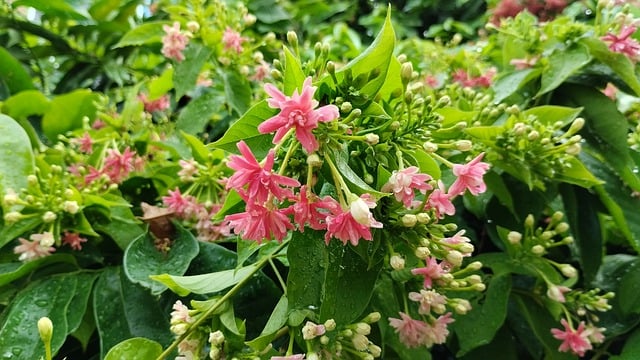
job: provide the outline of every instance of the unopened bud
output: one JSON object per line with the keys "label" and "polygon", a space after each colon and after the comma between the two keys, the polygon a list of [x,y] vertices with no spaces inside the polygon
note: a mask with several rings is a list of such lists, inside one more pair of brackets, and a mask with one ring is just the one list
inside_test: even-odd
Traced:
{"label": "unopened bud", "polygon": [[532,214],[530,214],[526,217],[525,222],[525,226],[528,227],[532,227],[534,224],[534,218]]}
{"label": "unopened bud", "polygon": [[377,322],[381,319],[381,314],[378,312],[371,312],[373,313],[369,313],[362,321],[367,323],[369,324]]}
{"label": "unopened bud", "polygon": [[575,143],[566,147],[565,152],[566,154],[574,156],[580,154],[581,150],[581,146],[579,143]]}
{"label": "unopened bud", "polygon": [[63,210],[71,214],[76,214],[79,210],[79,206],[77,202],[75,201],[65,201],[63,204]]}
{"label": "unopened bud", "polygon": [[50,211],[46,211],[42,216],[42,218],[43,222],[48,223],[50,223],[56,220],[57,216],[54,212]]}
{"label": "unopened bud", "polygon": [[486,285],[483,283],[474,283],[476,284],[472,284],[472,286],[471,286],[473,290],[481,292],[485,290],[486,289]]}
{"label": "unopened bud", "polygon": [[328,63],[327,61],[326,68],[327,72],[331,74],[335,74],[336,66],[335,68],[335,63],[333,61],[329,61]]}
{"label": "unopened bud", "polygon": [[561,222],[555,227],[555,231],[559,233],[563,233],[569,230],[569,225],[565,222]]}
{"label": "unopened bud", "polygon": [[4,215],[4,219],[7,224],[11,224],[16,222],[20,220],[22,218],[22,214],[21,213],[16,211],[11,211],[13,212],[9,212]]}
{"label": "unopened bud", "polygon": [[363,322],[359,322],[358,324],[357,322],[355,329],[356,333],[364,335],[369,335],[371,331],[371,326],[368,324]]}
{"label": "unopened bud", "polygon": [[425,259],[430,256],[431,253],[429,248],[427,247],[422,247],[422,246],[416,248],[415,253],[416,257],[417,257],[421,259]]}
{"label": "unopened bud", "polygon": [[479,270],[482,268],[483,264],[479,261],[475,261],[471,263],[467,266],[467,269],[472,270]]}
{"label": "unopened bud", "polygon": [[352,345],[353,343],[355,349],[359,351],[364,351],[366,350],[369,343],[369,341],[367,337],[361,334],[355,334],[352,339]]}
{"label": "unopened bud", "polygon": [[379,140],[379,136],[377,134],[369,133],[365,135],[365,142],[370,145],[374,145],[378,144]]}
{"label": "unopened bud", "polygon": [[218,346],[224,343],[225,339],[225,337],[223,333],[219,330],[216,331],[209,334],[209,343],[214,346]]}
{"label": "unopened bud", "polygon": [[463,256],[460,252],[456,250],[453,250],[448,253],[446,257],[447,261],[453,265],[454,266],[459,266],[462,264]]}
{"label": "unopened bud", "polygon": [[340,106],[340,111],[344,113],[349,113],[353,108],[351,103],[349,102],[343,102]]}
{"label": "unopened bud", "polygon": [[288,31],[286,35],[288,43],[292,45],[295,49],[298,45],[298,39],[297,34],[293,31]]}
{"label": "unopened bud", "polygon": [[331,331],[335,329],[336,327],[336,323],[334,319],[329,319],[325,321],[324,326],[326,331]]}
{"label": "unopened bud", "polygon": [[459,140],[455,143],[457,150],[462,151],[469,151],[472,147],[472,142],[468,140]]}
{"label": "unopened bud", "polygon": [[374,344],[369,344],[368,348],[367,349],[371,355],[375,358],[380,357],[381,355],[381,348],[378,346]]}
{"label": "unopened bud", "polygon": [[417,216],[413,214],[404,214],[401,219],[403,226],[408,227],[412,227],[416,225],[417,221]]}
{"label": "unopened bud", "polygon": [[189,21],[186,25],[187,29],[192,33],[197,33],[200,28],[200,26],[198,22],[194,21]]}
{"label": "unopened bud", "polygon": [[514,231],[512,231],[508,233],[507,238],[510,243],[516,245],[514,244],[519,244],[522,238],[522,234],[518,232]]}
{"label": "unopened bud", "polygon": [[568,131],[569,134],[573,134],[581,130],[583,127],[585,123],[585,119],[581,117],[577,117],[572,123]]}
{"label": "unopened bud", "polygon": [[533,141],[539,138],[539,132],[535,130],[534,130],[530,132],[527,137],[530,141]]}
{"label": "unopened bud", "polygon": [[531,248],[532,253],[536,255],[541,255],[543,254],[545,250],[543,246],[540,245],[536,245]]}
{"label": "unopened bud", "polygon": [[431,221],[431,219],[428,213],[419,213],[415,216],[417,217],[417,221],[422,224],[425,224]]}
{"label": "unopened bud", "polygon": [[432,153],[438,150],[438,145],[432,142],[428,141],[423,144],[423,146],[424,150],[429,153]]}
{"label": "unopened bud", "polygon": [[474,274],[467,277],[466,280],[468,283],[474,285],[472,284],[482,283],[482,277],[481,279],[480,275]]}
{"label": "unopened bud", "polygon": [[413,74],[413,67],[411,62],[409,61],[408,61],[401,64],[401,77],[402,83],[406,85],[412,78]]}
{"label": "unopened bud", "polygon": [[407,56],[405,54],[401,54],[397,56],[398,63],[399,61],[401,64],[406,62],[407,60]]}
{"label": "unopened bud", "polygon": [[390,263],[391,267],[395,270],[399,270],[404,269],[405,265],[405,259],[398,255],[392,255],[390,259]]}
{"label": "unopened bud", "polygon": [[577,271],[573,266],[569,265],[564,265],[560,267],[560,270],[563,275],[568,278],[573,278],[577,276]]}
{"label": "unopened bud", "polygon": [[43,342],[43,343],[48,344],[51,342],[53,330],[53,325],[51,320],[47,317],[43,317],[38,320],[37,325],[38,330],[40,337]]}
{"label": "unopened bud", "polygon": [[563,237],[562,242],[565,244],[572,244],[574,242],[574,238],[572,236],[568,236],[564,238]]}
{"label": "unopened bud", "polygon": [[307,156],[307,164],[313,168],[317,168],[321,167],[323,163],[319,156],[318,157],[317,153],[313,153]]}

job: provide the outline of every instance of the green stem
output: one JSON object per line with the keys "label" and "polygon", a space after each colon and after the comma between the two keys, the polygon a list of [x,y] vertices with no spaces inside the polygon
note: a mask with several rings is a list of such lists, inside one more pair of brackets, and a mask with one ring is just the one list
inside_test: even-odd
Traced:
{"label": "green stem", "polygon": [[332,176],[334,180],[341,205],[346,208],[347,202],[345,199],[345,195],[349,196],[351,193],[347,185],[333,162],[329,156],[325,157],[325,159],[331,170]]}
{"label": "green stem", "polygon": [[214,304],[191,324],[185,333],[181,335],[175,340],[158,356],[156,360],[162,360],[166,358],[177,348],[179,344],[189,336],[191,332],[199,327],[221,306],[228,300],[232,298],[247,282],[271,260],[273,256],[282,250],[288,243],[288,241],[283,241],[273,252],[266,257],[262,259],[254,265],[254,269],[244,278],[233,287]]}

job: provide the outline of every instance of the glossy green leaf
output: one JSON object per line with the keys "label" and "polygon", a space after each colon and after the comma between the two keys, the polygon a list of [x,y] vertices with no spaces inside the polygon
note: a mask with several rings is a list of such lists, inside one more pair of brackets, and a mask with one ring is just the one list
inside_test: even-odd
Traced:
{"label": "glossy green leaf", "polygon": [[635,71],[635,66],[627,56],[623,54],[610,51],[606,43],[596,37],[585,37],[580,40],[580,42],[587,46],[591,55],[600,62],[608,66],[634,91],[637,96],[640,96],[640,81]]}
{"label": "glossy green leaf", "polygon": [[151,79],[147,85],[149,99],[155,100],[168,93],[173,87],[173,79],[174,67],[167,67],[160,75]]}
{"label": "glossy green leaf", "polygon": [[301,93],[303,83],[305,79],[305,75],[302,69],[299,59],[286,47],[284,49],[285,58],[285,62],[283,78],[284,94],[290,97],[296,89]]}
{"label": "glossy green leaf", "polygon": [[52,321],[54,328],[51,346],[54,353],[58,351],[65,341],[68,333],[76,329],[86,309],[91,287],[96,276],[90,273],[70,273],[72,274],[56,275],[31,282],[28,286],[20,291],[12,302],[9,309],[5,312],[0,324],[0,349],[8,350],[24,359],[36,359],[44,355],[44,348],[41,343],[37,327],[37,323],[40,318],[46,316]]}
{"label": "glossy green leaf", "polygon": [[57,141],[57,136],[65,133],[69,131],[82,128],[84,116],[92,119],[95,117],[97,109],[95,102],[99,99],[99,95],[86,89],[80,89],[69,93],[55,97],[51,102],[51,106],[42,118],[42,130],[47,137],[52,141]]}
{"label": "glossy green leaf", "polygon": [[511,211],[514,215],[516,214],[514,206],[514,202],[510,192],[503,179],[497,172],[493,171],[489,171],[482,177],[488,189],[498,200],[501,204]]}
{"label": "glossy green leaf", "polygon": [[[331,318],[338,323],[351,323],[360,316],[368,304],[382,263],[378,262],[371,266],[351,248],[342,244],[339,240],[333,239],[329,245],[325,245],[323,232],[308,230],[303,233],[294,232],[290,243],[287,256],[290,263],[290,270],[287,282],[287,291],[289,299],[289,310],[304,309],[317,309],[320,323]],[[345,292],[346,287],[349,291]]]}
{"label": "glossy green leaf", "polygon": [[528,109],[523,112],[525,116],[530,116],[528,115],[536,116],[541,123],[549,125],[553,125],[559,122],[562,123],[563,127],[571,123],[582,112],[583,108],[577,108],[549,105],[542,105],[544,106],[539,106]]}
{"label": "glossy green leaf", "polygon": [[150,278],[163,284],[177,294],[181,296],[185,296],[191,293],[200,294],[206,294],[218,292],[226,289],[238,283],[256,271],[255,266],[251,265],[236,269],[225,270],[207,274],[188,276],[176,276],[167,274],[153,275]]}
{"label": "glossy green leaf", "polygon": [[96,282],[93,293],[93,308],[100,341],[100,356],[102,359],[111,348],[122,341],[133,337],[126,318],[122,296],[120,274],[122,270],[117,267],[111,267],[104,270]]}
{"label": "glossy green leaf", "polygon": [[35,217],[29,217],[18,221],[18,222],[9,225],[7,224],[0,226],[0,247],[2,247],[8,243],[14,240],[21,235],[28,231],[33,229],[37,226],[42,223],[42,219]]}
{"label": "glossy green leaf", "polygon": [[75,258],[69,254],[52,254],[52,255],[26,262],[6,262],[0,263],[0,286],[3,286],[15,280],[23,277],[29,274],[35,270],[46,265],[56,263],[67,263],[76,265]]}
{"label": "glossy green leaf", "polygon": [[237,72],[228,69],[222,73],[222,77],[224,84],[224,88],[226,99],[233,110],[238,114],[244,114],[248,110],[252,103],[252,89],[246,77]]}
{"label": "glossy green leaf", "polygon": [[597,178],[576,158],[570,158],[566,162],[564,168],[555,175],[554,179],[567,183],[577,185],[585,188],[589,188],[595,185],[603,184],[603,181]]}
{"label": "glossy green leaf", "polygon": [[542,72],[541,83],[541,87],[536,96],[544,94],[556,88],[590,61],[591,57],[586,47],[580,44],[576,44],[566,49],[559,49],[553,52],[548,58],[548,67]]}
{"label": "glossy green leaf", "polygon": [[246,142],[258,160],[264,158],[273,146],[272,141],[272,136],[267,134],[260,134],[257,128],[261,123],[277,114],[279,110],[269,107],[267,102],[264,100],[259,102],[248,110],[242,117],[230,126],[230,127],[220,139],[211,144],[212,147],[222,149],[232,153],[239,153],[237,147],[237,143],[242,140]]}
{"label": "glossy green leaf", "polygon": [[[496,333],[503,324],[507,315],[507,307],[511,289],[511,274],[495,275],[491,279],[483,299],[479,301],[473,301],[472,306],[473,310],[464,316],[459,317],[452,325],[452,329],[456,332],[460,343],[460,349],[456,355],[460,357],[476,347],[490,343]],[[482,324],[481,331],[478,327],[478,324]]]}
{"label": "glossy green leaf", "polygon": [[386,196],[387,194],[380,192],[374,189],[368,184],[356,173],[354,171],[348,163],[349,157],[346,151],[333,151],[333,159],[335,162],[335,166],[340,174],[347,183],[354,187],[350,189],[358,194],[362,194],[367,193],[379,197]]}
{"label": "glossy green leaf", "polygon": [[192,100],[181,110],[177,120],[176,121],[176,128],[188,134],[192,134],[194,135],[203,132],[215,113],[219,109],[219,105],[216,101],[217,95],[211,91],[205,91],[202,95]]}
{"label": "glossy green leaf", "polygon": [[628,265],[620,281],[619,287],[616,294],[617,296],[617,302],[620,306],[620,308],[625,315],[637,314],[640,313],[640,298],[637,296],[640,291],[640,261],[634,261]]}
{"label": "glossy green leaf", "polygon": [[25,90],[7,99],[2,105],[2,112],[16,119],[25,118],[31,115],[42,115],[50,108],[50,100],[38,90]]}
{"label": "glossy green leaf", "polygon": [[503,133],[504,129],[499,126],[475,126],[464,130],[465,133],[477,139],[486,144],[494,144],[497,137]]}
{"label": "glossy green leaf", "polygon": [[159,343],[145,338],[136,338],[128,339],[118,344],[109,350],[105,357],[105,360],[120,360],[124,359],[131,360],[144,360],[155,359],[162,353],[163,349]]}
{"label": "glossy green leaf", "polygon": [[542,70],[536,69],[523,69],[525,70],[520,70],[510,73],[506,73],[499,78],[492,84],[492,88],[494,91],[494,102],[501,102],[522,88],[527,83],[540,76]]}
{"label": "glossy green leaf", "polygon": [[199,138],[188,133],[184,131],[179,132],[189,145],[191,149],[191,153],[194,159],[198,162],[202,163],[206,163],[208,159],[209,151]]}
{"label": "glossy green leaf", "polygon": [[[465,111],[460,109],[456,107],[445,107],[434,110],[434,112],[442,116],[443,116],[442,126],[443,128],[450,127],[460,122],[468,123],[478,115],[478,111]],[[439,132],[435,132],[435,136],[437,136]]]}
{"label": "glossy green leaf", "polygon": [[[28,135],[22,127],[13,119],[0,113],[0,192],[3,194],[10,190],[18,192],[27,186],[27,176],[35,173],[35,162]],[[4,244],[0,239],[0,247]]]}
{"label": "glossy green leaf", "polygon": [[159,21],[157,22],[147,22],[133,28],[125,34],[122,37],[112,48],[119,48],[129,46],[137,46],[145,44],[161,42],[162,37],[165,33],[162,26],[171,26],[171,22],[165,21]]}
{"label": "glossy green leaf", "polygon": [[[369,78],[367,82],[360,90],[359,88],[360,93],[372,99],[381,88],[386,80],[390,62],[393,55],[395,44],[395,33],[391,21],[391,13],[390,8],[382,28],[372,43],[367,49],[341,69],[336,72],[336,77],[339,83],[344,79],[346,72],[351,72],[354,79],[360,76],[365,76]],[[380,71],[375,78],[370,78],[371,71]]]}
{"label": "glossy green leaf", "polygon": [[123,267],[126,275],[132,282],[137,283],[151,290],[152,294],[157,295],[163,292],[167,288],[160,283],[150,279],[151,275],[163,274],[182,275],[186,272],[192,259],[198,254],[199,249],[197,240],[193,234],[181,226],[176,226],[176,232],[175,237],[171,238],[170,250],[165,253],[160,251],[155,247],[153,236],[149,233],[139,237],[128,246],[125,252],[123,262]]}
{"label": "glossy green leaf", "polygon": [[432,156],[431,156],[421,149],[416,149],[418,150],[414,150],[412,154],[415,158],[417,160],[418,166],[421,172],[429,175],[435,180],[439,180],[441,177],[441,172],[439,164],[434,160]]}
{"label": "glossy green leaf", "polygon": [[213,51],[213,50],[199,43],[191,42],[184,51],[185,60],[180,62],[175,65],[175,70],[173,74],[173,81],[176,93],[176,99],[180,99],[184,95],[195,88],[198,77],[204,65],[210,57]]}
{"label": "glossy green leaf", "polygon": [[3,47],[0,47],[0,64],[3,64],[0,68],[0,79],[8,88],[10,94],[17,94],[22,91],[34,89],[35,87],[32,82],[31,77],[27,72],[23,65]]}
{"label": "glossy green leaf", "polygon": [[140,224],[140,220],[136,219],[132,211],[127,207],[125,207],[116,202],[116,203],[107,209],[110,216],[108,221],[104,223],[99,222],[93,223],[93,227],[96,231],[108,235],[117,244],[120,249],[125,250],[129,245],[133,241],[145,232]]}
{"label": "glossy green leaf", "polygon": [[246,342],[246,344],[256,351],[262,351],[275,339],[277,332],[287,323],[288,301],[287,296],[282,296],[276,306],[273,310],[264,328],[258,337],[250,341]]}
{"label": "glossy green leaf", "polygon": [[624,346],[620,355],[615,355],[608,358],[611,360],[635,360],[640,358],[640,329],[636,329],[631,335],[629,335],[624,344]]}
{"label": "glossy green leaf", "polygon": [[73,6],[62,0],[17,0],[12,3],[12,7],[16,8],[20,6],[32,7],[47,15],[64,19],[85,20],[85,16],[76,10]]}

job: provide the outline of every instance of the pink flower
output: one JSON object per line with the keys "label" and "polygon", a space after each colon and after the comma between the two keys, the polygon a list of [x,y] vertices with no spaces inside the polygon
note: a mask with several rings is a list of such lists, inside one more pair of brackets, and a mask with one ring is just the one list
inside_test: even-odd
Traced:
{"label": "pink flower", "polygon": [[446,193],[446,189],[444,183],[440,180],[438,180],[438,188],[434,189],[429,196],[427,203],[427,208],[434,209],[436,216],[441,219],[445,215],[454,215],[456,210],[455,207],[451,201],[451,197]]}
{"label": "pink flower", "polygon": [[171,211],[175,213],[179,217],[184,218],[189,217],[186,215],[192,213],[190,210],[196,200],[190,195],[183,195],[178,187],[174,191],[168,190],[168,196],[162,197],[163,204]]}
{"label": "pink flower", "polygon": [[227,26],[223,34],[222,41],[224,45],[224,50],[229,50],[233,49],[236,53],[240,54],[243,50],[242,43],[248,39],[241,36],[238,32],[234,30]]}
{"label": "pink flower", "polygon": [[270,65],[263,60],[259,62],[259,64],[254,67],[254,74],[248,79],[255,81],[261,81],[265,79],[270,73],[271,69]]}
{"label": "pink flower", "polygon": [[16,246],[14,249],[14,254],[20,254],[19,259],[21,261],[28,261],[48,256],[53,252],[55,252],[55,248],[50,246],[42,246],[40,241],[30,241],[23,238],[19,238],[20,245]]}
{"label": "pink flower", "polygon": [[445,306],[447,302],[447,298],[443,295],[433,290],[427,290],[421,289],[419,293],[415,292],[410,292],[408,296],[410,300],[420,303],[419,313],[425,315],[431,313],[432,307],[435,312],[441,314],[446,310]]}
{"label": "pink flower", "polygon": [[424,321],[412,319],[409,315],[402,312],[400,312],[401,319],[393,318],[388,319],[391,327],[393,327],[398,335],[401,342],[409,348],[417,347],[423,345],[425,339],[425,335],[428,330],[428,326]]}
{"label": "pink flower", "polygon": [[82,237],[77,233],[69,232],[65,231],[63,234],[62,239],[62,243],[70,246],[72,249],[77,250],[81,250],[82,248],[82,243],[88,242],[87,241],[87,239]]}
{"label": "pink flower", "polygon": [[468,163],[464,165],[455,164],[452,170],[453,174],[457,176],[457,178],[451,186],[448,193],[451,196],[462,195],[467,188],[471,194],[476,195],[485,191],[486,191],[486,186],[483,180],[483,176],[489,168],[489,164],[480,161],[485,154],[482,153]]}
{"label": "pink flower", "polygon": [[174,324],[182,322],[187,323],[191,323],[195,320],[189,315],[189,308],[185,305],[178,299],[172,306],[173,311],[171,313],[171,321],[170,319],[171,324]]}
{"label": "pink flower", "polygon": [[78,145],[79,150],[84,153],[89,154],[93,153],[92,152],[92,146],[94,142],[90,135],[86,132],[85,132],[82,137],[74,139],[71,140],[72,143]]}
{"label": "pink flower", "polygon": [[618,90],[616,86],[611,83],[607,83],[606,87],[601,92],[612,100],[615,101]]}
{"label": "pink flower", "polygon": [[138,99],[143,103],[144,110],[150,113],[160,111],[164,111],[170,107],[170,101],[168,95],[164,95],[156,99],[152,100],[149,99],[146,94],[142,93],[138,95]]}
{"label": "pink flower", "polygon": [[438,279],[446,272],[442,266],[443,265],[438,263],[436,258],[432,257],[427,257],[425,267],[412,269],[411,272],[414,275],[422,275],[424,278],[424,287],[428,289],[432,287],[433,281]]}
{"label": "pink flower", "polygon": [[464,70],[459,68],[452,76],[452,80],[458,83],[464,87],[482,87],[486,88],[490,87],[493,78],[497,72],[495,68],[490,68],[492,69],[487,70],[485,74],[477,77],[473,77]]}
{"label": "pink flower", "polygon": [[166,57],[180,62],[184,60],[184,56],[182,52],[186,47],[189,41],[190,33],[181,31],[179,22],[174,22],[173,26],[163,25],[163,29],[165,34],[162,38],[163,46],[161,52]]}
{"label": "pink flower", "polygon": [[549,298],[553,300],[562,303],[566,302],[564,294],[569,291],[572,289],[566,286],[557,286],[552,284],[548,286],[547,295]]}
{"label": "pink flower", "polygon": [[[226,189],[235,189],[238,193],[243,194],[253,202],[258,203],[264,203],[268,198],[270,193],[280,200],[293,196],[293,192],[289,189],[281,187],[297,187],[301,185],[297,180],[271,172],[275,161],[275,154],[273,150],[270,150],[264,162],[264,167],[260,164],[244,141],[240,141],[237,146],[240,151],[242,156],[234,155],[230,156],[227,166],[236,171],[226,182]],[[242,188],[246,185],[248,185],[247,192]]]}
{"label": "pink flower", "polygon": [[[455,249],[461,251],[463,256],[470,256],[472,252],[463,252],[462,247],[457,246],[464,243],[470,243],[470,239],[464,235],[466,231],[464,229],[457,232],[454,236],[442,239],[441,242],[444,244],[450,245],[458,249]],[[471,250],[469,251],[473,251],[473,247],[468,246],[466,247]]]}
{"label": "pink flower", "polygon": [[323,230],[327,228],[325,220],[330,211],[332,212],[340,208],[339,202],[326,195],[322,200],[316,195],[311,192],[309,192],[305,184],[300,188],[300,192],[296,202],[293,206],[294,214],[294,223],[298,224],[298,228],[302,233],[307,223],[313,230]]}
{"label": "pink flower", "polygon": [[104,164],[100,173],[107,175],[112,183],[121,183],[135,168],[135,152],[131,151],[128,146],[121,154],[118,149],[111,149],[107,150],[107,155],[104,160]]}
{"label": "pink flower", "polygon": [[84,176],[84,181],[85,185],[91,184],[92,183],[102,177],[102,172],[92,166],[89,166],[89,173]]}
{"label": "pink flower", "polygon": [[344,211],[341,207],[337,206],[332,208],[332,213],[326,217],[327,231],[325,235],[325,242],[328,244],[331,238],[334,237],[342,241],[345,246],[348,241],[356,247],[360,239],[372,240],[371,228],[382,228],[383,224],[375,220],[369,210],[370,208],[375,207],[375,202],[369,201],[369,194],[364,194],[360,197],[355,199],[350,205],[350,211]]}
{"label": "pink flower", "polygon": [[191,159],[187,161],[180,159],[179,162],[181,169],[177,174],[182,181],[193,181],[195,176],[199,174],[198,164],[195,160]]}
{"label": "pink flower", "polygon": [[248,205],[245,212],[225,216],[223,223],[228,224],[229,228],[246,240],[253,240],[260,243],[264,240],[270,240],[274,238],[281,242],[286,235],[288,230],[295,229],[287,215],[291,212],[290,208],[284,209],[273,209],[255,204],[251,206]]}
{"label": "pink flower", "polygon": [[271,84],[265,84],[264,89],[271,97],[267,100],[270,107],[277,108],[281,110],[279,114],[265,121],[258,126],[259,133],[267,133],[276,132],[273,141],[276,144],[281,141],[284,136],[290,129],[295,128],[297,138],[307,153],[312,153],[318,149],[319,145],[312,132],[318,126],[318,122],[326,122],[331,121],[339,117],[339,109],[334,105],[328,105],[315,109],[318,105],[317,101],[313,99],[316,87],[312,86],[312,81],[311,77],[307,77],[304,82],[302,91],[299,95],[297,88],[294,92],[291,97],[286,96]]}
{"label": "pink flower", "polygon": [[610,42],[609,47],[610,51],[625,54],[629,58],[634,61],[636,61],[640,55],[640,44],[634,39],[630,37],[636,30],[636,26],[624,26],[621,30],[619,36],[610,33],[600,38],[604,41]]}
{"label": "pink flower", "polygon": [[603,343],[605,339],[603,332],[607,329],[603,328],[598,328],[593,325],[594,324],[590,324],[586,326],[585,331],[584,333],[587,334],[588,339],[593,343]]}
{"label": "pink flower", "polygon": [[446,340],[447,336],[449,335],[448,324],[454,322],[455,320],[451,318],[451,312],[446,314],[438,317],[432,325],[431,330],[428,334],[427,338],[429,340],[426,345],[430,346],[433,344],[443,344]]}
{"label": "pink flower", "polygon": [[431,190],[433,187],[426,182],[432,179],[430,175],[419,173],[419,169],[415,166],[411,166],[402,170],[393,171],[393,172],[387,183],[380,189],[384,192],[393,192],[396,199],[404,204],[405,207],[410,208],[415,197],[415,193],[414,190],[418,190],[423,194],[425,194],[427,190]]}
{"label": "pink flower", "polygon": [[514,66],[516,70],[521,70],[530,68],[534,66],[538,61],[538,57],[537,56],[535,57],[529,58],[511,59],[509,63]]}
{"label": "pink flower", "polygon": [[561,324],[565,327],[564,331],[559,329],[551,329],[551,332],[556,339],[563,341],[559,347],[559,351],[564,352],[570,351],[575,354],[581,357],[584,356],[585,352],[592,349],[592,345],[587,337],[591,334],[585,331],[585,324],[582,320],[576,330],[571,327],[565,319],[561,319]]}

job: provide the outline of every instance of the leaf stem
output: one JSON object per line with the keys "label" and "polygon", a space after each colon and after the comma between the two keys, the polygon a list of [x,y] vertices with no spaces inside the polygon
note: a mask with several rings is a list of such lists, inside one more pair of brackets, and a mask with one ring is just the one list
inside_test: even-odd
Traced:
{"label": "leaf stem", "polygon": [[272,257],[285,247],[288,243],[288,241],[283,241],[273,252],[266,257],[255,263],[254,268],[248,275],[234,286],[224,295],[205,312],[194,321],[184,333],[177,338],[158,356],[156,360],[162,360],[166,358],[177,348],[179,344],[189,336],[193,330],[199,327],[221,306],[232,297],[259,271],[269,262],[271,261]]}

